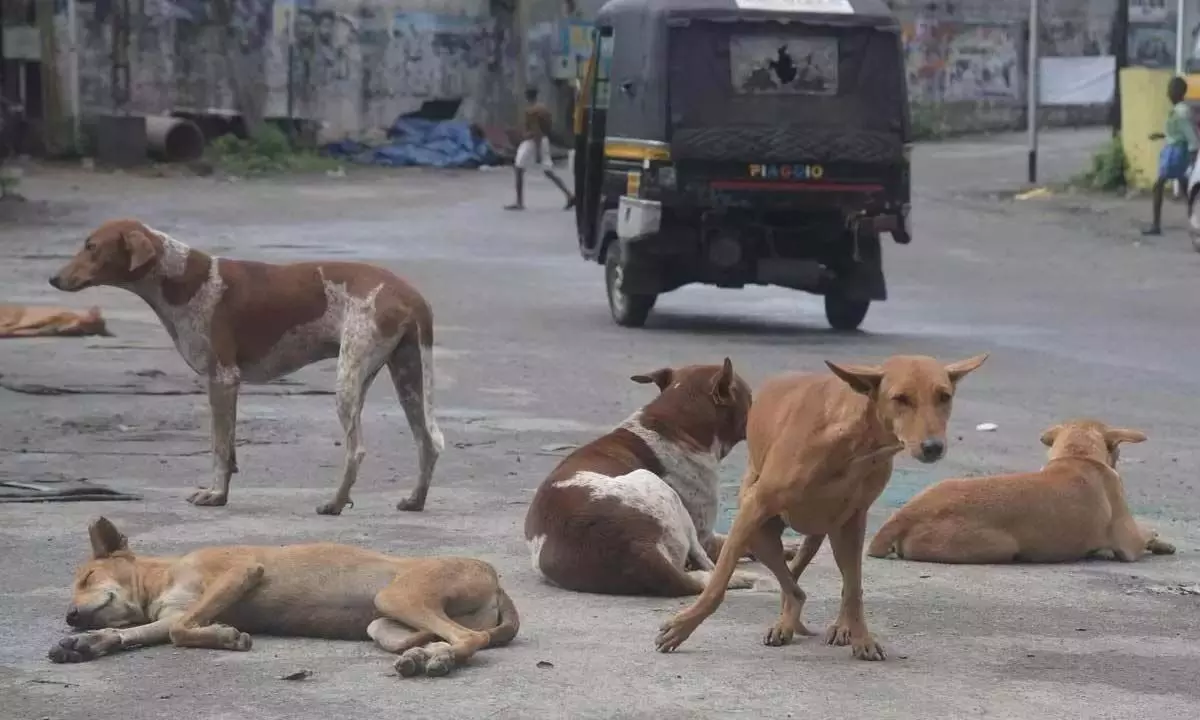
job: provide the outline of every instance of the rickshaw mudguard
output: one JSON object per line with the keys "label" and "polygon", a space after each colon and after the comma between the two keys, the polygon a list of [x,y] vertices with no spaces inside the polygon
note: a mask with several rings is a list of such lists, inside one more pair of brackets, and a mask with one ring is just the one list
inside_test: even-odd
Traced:
{"label": "rickshaw mudguard", "polygon": [[887,288],[883,269],[881,239],[878,233],[860,233],[856,241],[856,263],[841,274],[838,281],[838,292],[848,298],[856,300],[884,301],[887,299]]}
{"label": "rickshaw mudguard", "polygon": [[597,251],[592,259],[596,260],[600,265],[605,262],[608,249],[612,243],[617,241],[618,210],[614,208],[603,211],[599,220],[599,233],[600,241],[597,245]]}

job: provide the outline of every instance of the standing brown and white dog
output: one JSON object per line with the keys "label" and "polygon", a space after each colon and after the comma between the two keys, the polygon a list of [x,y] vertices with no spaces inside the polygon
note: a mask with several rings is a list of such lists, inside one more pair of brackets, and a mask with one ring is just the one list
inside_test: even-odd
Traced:
{"label": "standing brown and white dog", "polygon": [[[603,594],[677,596],[699,594],[709,579],[723,539],[712,532],[718,509],[718,464],[745,436],[746,419],[751,403],[751,389],[734,371],[729,358],[723,364],[663,369],[630,378],[639,383],[656,383],[661,394],[611,432],[574,451],[559,464],[538,489],[526,516],[525,535],[531,549],[533,566],[553,584],[566,589]],[[755,576],[738,572],[726,580],[730,588],[752,588]]]}
{"label": "standing brown and white dog", "polygon": [[212,422],[213,484],[187,498],[195,506],[225,506],[232,474],[236,472],[235,429],[238,390],[241,383],[266,383],[320,360],[337,357],[336,401],[338,416],[345,433],[345,465],[335,498],[316,509],[319,514],[338,515],[347,504],[363,457],[361,414],[367,389],[380,369],[387,365],[418,447],[420,475],[412,495],[397,506],[401,510],[422,511],[444,440],[432,414],[432,314],[429,305],[415,289],[387,270],[363,263],[311,262],[280,265],[212,257],[134,219],[105,222],[89,236],[81,250],[49,281],[53,287],[72,293],[95,285],[127,289],[145,300],[158,316],[190,369],[207,378]]}

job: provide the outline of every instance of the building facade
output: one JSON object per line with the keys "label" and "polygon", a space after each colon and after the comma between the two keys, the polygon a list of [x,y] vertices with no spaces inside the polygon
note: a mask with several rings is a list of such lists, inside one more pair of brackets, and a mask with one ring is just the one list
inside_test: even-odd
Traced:
{"label": "building facade", "polygon": [[[415,111],[428,101],[460,101],[458,117],[483,124],[512,125],[516,120],[518,76],[521,72],[565,118],[575,78],[589,52],[587,25],[602,0],[0,0],[1,50],[4,95],[43,111],[47,92],[62,101],[59,112],[69,115],[233,112],[236,106],[230,73],[253,85],[265,115],[320,121],[326,138],[358,136],[389,126],[398,114]],[[903,23],[907,69],[916,125],[934,131],[953,132],[1015,128],[1025,121],[1029,0],[893,0],[891,6]],[[1041,52],[1056,59],[1112,57],[1117,0],[1042,0]],[[1175,64],[1175,0],[1125,0],[1130,2],[1129,54],[1133,64]],[[1049,123],[1097,123],[1106,120],[1108,102],[1076,103],[1044,109]],[[1192,27],[1186,45],[1190,55],[1198,30]],[[52,66],[55,83],[43,82]]]}

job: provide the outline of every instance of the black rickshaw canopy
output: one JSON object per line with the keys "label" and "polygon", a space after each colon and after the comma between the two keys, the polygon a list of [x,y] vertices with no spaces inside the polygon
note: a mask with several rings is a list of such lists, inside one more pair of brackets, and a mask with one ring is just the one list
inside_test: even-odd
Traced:
{"label": "black rickshaw canopy", "polygon": [[[900,23],[883,0],[610,0],[600,9],[595,23],[603,44],[608,39],[606,137],[672,144],[672,155],[734,160],[800,156],[827,159],[838,156],[868,161],[898,156],[907,133],[908,103]],[[731,38],[738,35],[767,42],[761,50],[774,53],[780,44],[812,37],[837,38],[837,49],[827,63],[830,84],[813,92],[772,93],[734,87],[731,76],[747,79],[731,54]],[[750,80],[764,82],[765,57],[746,70],[759,74]]]}

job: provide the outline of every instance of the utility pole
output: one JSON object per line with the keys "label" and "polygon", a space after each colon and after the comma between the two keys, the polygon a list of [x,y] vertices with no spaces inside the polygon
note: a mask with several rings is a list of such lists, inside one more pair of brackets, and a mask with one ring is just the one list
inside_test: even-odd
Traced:
{"label": "utility pole", "polygon": [[1028,47],[1027,110],[1028,138],[1029,145],[1028,156],[1028,181],[1032,184],[1037,182],[1038,150],[1038,111],[1040,98],[1039,67],[1040,50],[1039,45],[1040,17],[1040,0],[1030,0],[1029,35]]}
{"label": "utility pole", "polygon": [[1118,0],[1113,24],[1112,37],[1112,50],[1115,60],[1114,94],[1112,107],[1110,109],[1110,124],[1114,138],[1119,136],[1122,128],[1121,107],[1121,87],[1120,78],[1122,69],[1128,66],[1129,5],[1129,0]]}
{"label": "utility pole", "polygon": [[515,9],[514,30],[517,34],[518,48],[517,60],[518,66],[514,75],[514,107],[516,115],[516,125],[519,129],[522,125],[526,90],[528,86],[529,45],[528,39],[530,0],[514,0]]}
{"label": "utility pole", "polygon": [[40,44],[42,98],[44,137],[47,154],[53,156],[63,152],[65,124],[62,109],[61,85],[59,75],[58,46],[54,17],[55,5],[53,0],[38,0],[35,5]]}
{"label": "utility pole", "polygon": [[1186,0],[1177,0],[1176,15],[1176,37],[1175,72],[1177,76],[1183,76],[1185,72],[1185,13],[1187,4]]}

